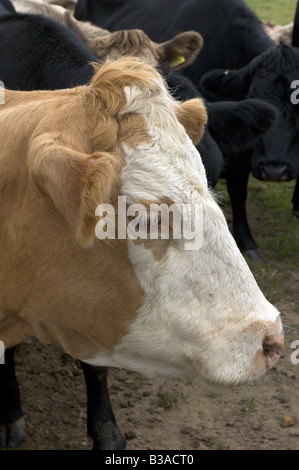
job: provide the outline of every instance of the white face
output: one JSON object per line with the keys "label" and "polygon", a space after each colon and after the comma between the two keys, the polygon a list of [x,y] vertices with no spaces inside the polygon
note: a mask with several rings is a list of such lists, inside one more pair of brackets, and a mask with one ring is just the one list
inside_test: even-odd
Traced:
{"label": "white face", "polygon": [[114,354],[110,357],[100,354],[88,362],[95,364],[123,367],[137,371],[150,377],[167,376],[198,375],[204,382],[225,385],[241,383],[259,376],[271,365],[263,351],[263,343],[266,337],[277,337],[281,343],[281,324],[278,311],[266,300],[256,283],[229,230],[223,214],[208,189],[205,172],[199,154],[176,117],[170,105],[162,107],[161,115],[153,115],[145,108],[143,116],[147,123],[151,143],[139,145],[136,150],[123,145],[126,156],[126,165],[122,172],[122,192],[130,203],[146,200],[157,202],[166,197],[178,204],[198,204],[202,212],[202,243],[198,249],[186,249],[185,240],[170,240],[165,250],[158,256],[152,248],[162,240],[139,243],[128,240],[129,257],[144,293],[144,303],[128,333],[114,349]]}

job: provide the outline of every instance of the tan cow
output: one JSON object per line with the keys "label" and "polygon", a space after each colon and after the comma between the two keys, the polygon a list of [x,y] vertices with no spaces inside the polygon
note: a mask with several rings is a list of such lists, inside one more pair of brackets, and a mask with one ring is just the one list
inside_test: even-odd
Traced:
{"label": "tan cow", "polygon": [[284,44],[291,45],[292,41],[293,28],[294,24],[293,22],[283,26],[279,25],[278,25],[272,21],[267,21],[269,22],[262,22],[262,26],[265,31],[271,38],[276,44]]}
{"label": "tan cow", "polygon": [[[242,383],[260,376],[276,362],[282,349],[283,335],[279,313],[264,297],[228,229],[224,216],[208,189],[205,171],[198,152],[187,134],[196,142],[200,139],[207,117],[202,100],[196,99],[180,104],[170,96],[159,73],[152,67],[135,58],[124,58],[99,66],[90,85],[67,90],[27,92],[5,91],[5,104],[0,106],[0,338],[8,349],[33,335],[46,343],[57,341],[72,356],[93,365],[123,367],[150,376],[197,376],[207,383],[228,385]],[[95,214],[103,202],[116,209],[119,196],[126,198],[129,209],[133,203],[141,203],[148,208],[153,204],[175,204],[179,207],[197,208],[202,213],[202,244],[190,250],[184,237],[134,239],[129,237],[101,240],[94,235],[100,220]],[[148,231],[161,220],[153,220],[147,215],[138,223]]]}
{"label": "tan cow", "polygon": [[94,54],[98,58],[103,60],[107,57],[113,59],[125,55],[132,55],[146,59],[147,62],[154,66],[165,62],[169,64],[174,70],[178,70],[192,63],[201,49],[203,44],[203,40],[200,34],[193,31],[189,31],[180,33],[173,38],[165,42],[159,44],[154,42],[141,30],[137,29],[116,31],[112,33],[106,30],[93,25],[88,22],[82,22],[75,19],[72,15],[70,11],[59,5],[51,5],[45,0],[11,0],[17,12],[24,13],[39,14],[45,16],[65,25],[78,35],[81,39]]}

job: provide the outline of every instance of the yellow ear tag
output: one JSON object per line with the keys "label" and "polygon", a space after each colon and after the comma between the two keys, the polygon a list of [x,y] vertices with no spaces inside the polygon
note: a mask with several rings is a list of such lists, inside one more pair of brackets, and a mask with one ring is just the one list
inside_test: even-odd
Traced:
{"label": "yellow ear tag", "polygon": [[182,56],[177,56],[169,62],[170,67],[173,68],[185,62],[187,60]]}

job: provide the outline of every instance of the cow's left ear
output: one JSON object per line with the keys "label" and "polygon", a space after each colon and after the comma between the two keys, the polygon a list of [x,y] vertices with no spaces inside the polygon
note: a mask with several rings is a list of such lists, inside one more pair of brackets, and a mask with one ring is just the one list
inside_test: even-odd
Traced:
{"label": "cow's left ear", "polygon": [[158,45],[159,54],[161,58],[161,62],[167,62],[170,67],[175,70],[181,69],[192,63],[195,59],[200,51],[203,45],[203,40],[202,36],[198,33],[194,31],[185,31],[187,32],[180,33],[173,38],[165,42]]}
{"label": "cow's left ear", "polygon": [[249,79],[249,75],[247,67],[242,68],[244,69],[234,70],[228,70],[216,69],[204,75],[200,81],[200,89],[207,100],[216,101],[239,101],[245,99],[248,92],[250,80]]}
{"label": "cow's left ear", "polygon": [[46,136],[42,135],[33,140],[28,153],[28,167],[30,175],[40,190],[51,199],[55,207],[69,224],[78,242],[83,246],[89,246],[95,237],[95,227],[98,220],[95,215],[96,207],[102,203],[110,203],[112,198],[117,176],[117,162],[111,154],[104,152],[97,152],[90,154],[81,153],[65,146],[58,145],[57,142]]}
{"label": "cow's left ear", "polygon": [[185,129],[194,144],[197,144],[201,138],[203,134],[205,126],[207,122],[207,114],[205,106],[203,102],[200,98],[196,98],[183,102],[178,109],[177,114],[178,119]]}

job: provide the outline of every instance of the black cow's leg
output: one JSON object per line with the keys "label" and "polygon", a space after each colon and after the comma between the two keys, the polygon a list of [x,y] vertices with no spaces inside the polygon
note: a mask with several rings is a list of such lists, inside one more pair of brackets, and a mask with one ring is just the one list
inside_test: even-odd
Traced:
{"label": "black cow's leg", "polygon": [[20,394],[14,368],[14,357],[15,347],[5,351],[5,364],[0,364],[0,447],[7,448],[17,447],[23,441],[24,435],[24,420],[21,405]]}
{"label": "black cow's leg", "polygon": [[81,362],[85,377],[87,393],[87,427],[89,436],[91,437],[94,443],[93,450],[122,450],[126,448],[126,442],[121,433],[117,425],[110,401],[107,381],[108,369],[105,367],[92,366],[85,363]]}
{"label": "black cow's leg", "polygon": [[246,254],[249,258],[262,261],[264,258],[258,247],[258,246],[253,237],[250,230],[247,218],[246,210],[247,188],[249,173],[248,171],[239,171],[236,173],[227,169],[226,174],[228,192],[231,200],[233,220],[233,234],[240,250]]}
{"label": "black cow's leg", "polygon": [[299,218],[299,175],[296,182],[295,189],[293,195],[292,201],[293,205],[293,213],[294,217]]}

